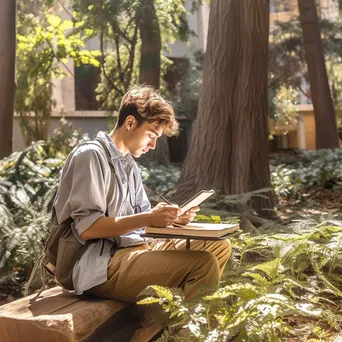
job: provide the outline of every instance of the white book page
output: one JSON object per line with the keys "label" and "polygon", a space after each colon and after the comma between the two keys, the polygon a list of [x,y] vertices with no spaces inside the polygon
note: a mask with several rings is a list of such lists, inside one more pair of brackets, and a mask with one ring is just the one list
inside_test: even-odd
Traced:
{"label": "white book page", "polygon": [[194,207],[198,206],[205,200],[214,194],[216,192],[213,190],[203,190],[197,194],[186,202],[184,203],[180,206],[181,212],[182,215],[184,213],[188,210]]}

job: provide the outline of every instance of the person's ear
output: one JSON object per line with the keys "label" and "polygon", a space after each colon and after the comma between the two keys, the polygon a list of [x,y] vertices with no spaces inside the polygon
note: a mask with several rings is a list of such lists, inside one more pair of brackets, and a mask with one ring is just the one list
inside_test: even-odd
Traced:
{"label": "person's ear", "polygon": [[125,123],[126,129],[129,130],[133,128],[136,120],[134,116],[132,115],[128,115],[125,121]]}

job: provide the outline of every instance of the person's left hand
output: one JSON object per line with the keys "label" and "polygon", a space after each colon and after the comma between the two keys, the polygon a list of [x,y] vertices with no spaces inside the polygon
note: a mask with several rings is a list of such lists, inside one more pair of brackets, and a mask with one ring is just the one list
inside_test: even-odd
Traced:
{"label": "person's left hand", "polygon": [[178,217],[175,221],[175,223],[183,225],[185,225],[191,222],[192,222],[196,215],[196,211],[197,213],[200,209],[200,207],[196,206],[187,211],[183,214],[179,216]]}

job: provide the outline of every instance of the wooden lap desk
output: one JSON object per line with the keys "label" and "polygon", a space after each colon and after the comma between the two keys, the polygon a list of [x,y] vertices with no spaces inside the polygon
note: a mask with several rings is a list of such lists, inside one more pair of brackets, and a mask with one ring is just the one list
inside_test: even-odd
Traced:
{"label": "wooden lap desk", "polygon": [[223,240],[227,239],[233,235],[233,234],[230,233],[220,237],[211,237],[193,236],[177,235],[171,234],[173,235],[167,234],[145,233],[140,236],[144,237],[155,238],[176,239],[186,239],[186,249],[190,249],[190,240],[201,240],[214,241]]}

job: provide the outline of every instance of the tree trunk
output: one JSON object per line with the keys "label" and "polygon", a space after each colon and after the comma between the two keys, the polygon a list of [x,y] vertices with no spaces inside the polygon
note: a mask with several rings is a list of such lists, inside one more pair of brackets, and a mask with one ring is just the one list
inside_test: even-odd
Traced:
{"label": "tree trunk", "polygon": [[16,0],[0,0],[0,81],[0,160],[13,152],[13,126],[14,106],[15,84],[15,58],[16,26]]}
{"label": "tree trunk", "polygon": [[140,31],[141,43],[141,55],[139,71],[139,83],[141,84],[145,83],[149,85],[152,85],[159,90],[160,82],[160,68],[161,60],[160,56],[161,50],[161,35],[157,16],[154,5],[154,0],[140,0],[140,5],[137,11],[137,25]]}
{"label": "tree trunk", "polygon": [[331,96],[326,69],[324,55],[323,46],[321,38],[319,25],[315,0],[298,0],[298,4],[303,35],[305,54],[308,70],[310,86],[315,117],[316,137],[316,149],[329,148],[334,148],[339,147],[335,113]]}
{"label": "tree trunk", "polygon": [[[200,96],[197,120],[194,129],[191,146],[178,183],[173,194],[173,198],[184,199],[199,190],[213,188],[227,194],[239,194],[263,188],[270,187],[270,181],[268,157],[267,99],[268,79],[268,52],[269,0],[212,0],[209,23],[208,44],[205,59],[203,80]],[[255,209],[262,214],[267,214],[263,209],[273,208],[273,191],[267,199],[253,202]]]}
{"label": "tree trunk", "polygon": [[[152,85],[158,90],[160,86],[160,73],[161,57],[160,57],[162,45],[159,24],[154,5],[154,0],[141,0],[137,13],[137,25],[140,31],[141,43],[141,56],[139,70],[139,83],[142,84]],[[170,156],[167,138],[168,137],[164,136],[159,139],[155,150],[151,151],[146,155],[141,158],[141,162],[154,162],[164,164],[168,164],[170,161]]]}

